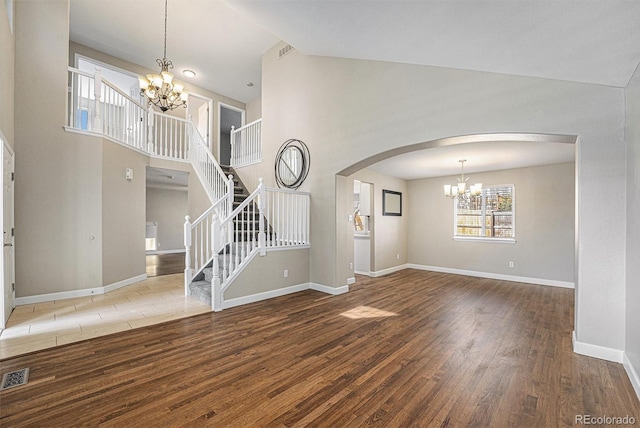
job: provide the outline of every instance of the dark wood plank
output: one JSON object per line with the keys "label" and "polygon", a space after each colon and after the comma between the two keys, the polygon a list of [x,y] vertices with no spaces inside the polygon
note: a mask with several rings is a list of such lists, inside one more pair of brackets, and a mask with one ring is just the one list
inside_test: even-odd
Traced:
{"label": "dark wood plank", "polygon": [[176,253],[174,254],[148,255],[146,257],[146,272],[148,277],[175,274],[184,272],[185,266],[185,253]]}
{"label": "dark wood plank", "polygon": [[574,290],[411,270],[406,270],[378,279],[360,277],[350,293],[332,297],[310,290],[259,303],[129,331],[0,361],[0,373],[24,367],[31,368],[29,385],[0,393],[0,426],[230,426],[247,427],[322,426],[438,427],[443,426],[573,426],[576,414],[619,416],[631,415],[640,419],[640,404],[621,365],[574,354],[571,349]]}

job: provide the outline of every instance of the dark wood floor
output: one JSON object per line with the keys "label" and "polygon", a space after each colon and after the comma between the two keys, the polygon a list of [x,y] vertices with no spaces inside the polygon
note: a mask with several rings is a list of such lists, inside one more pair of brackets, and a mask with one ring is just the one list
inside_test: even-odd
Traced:
{"label": "dark wood floor", "polygon": [[148,277],[181,273],[185,270],[185,253],[176,253],[174,254],[150,255],[146,255],[146,272]]}
{"label": "dark wood floor", "polygon": [[376,279],[360,277],[350,293],[334,297],[310,290],[259,303],[108,336],[0,361],[1,373],[25,367],[31,368],[29,385],[0,393],[0,426],[166,426],[271,427],[293,426],[338,427],[378,426],[383,427],[541,427],[574,426],[575,415],[640,417],[640,404],[621,365],[574,354],[571,350],[574,290],[411,270]]}

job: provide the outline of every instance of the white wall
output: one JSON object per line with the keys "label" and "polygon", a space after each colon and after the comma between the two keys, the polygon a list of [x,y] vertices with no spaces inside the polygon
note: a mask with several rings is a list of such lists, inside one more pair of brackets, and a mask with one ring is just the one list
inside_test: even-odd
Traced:
{"label": "white wall", "polygon": [[[409,231],[408,236],[409,262],[413,264],[556,281],[566,283],[574,283],[574,163],[471,174],[471,182],[482,182],[484,186],[507,184],[515,184],[515,203],[516,243],[496,243],[460,241],[453,240],[453,200],[443,196],[443,184],[455,183],[456,177],[443,177],[409,181],[409,196],[412,202],[409,211]],[[514,261],[514,268],[509,268],[509,261]]]}
{"label": "white wall", "polygon": [[[627,172],[626,195],[627,200],[626,211],[627,220],[626,275],[626,354],[637,375],[640,375],[640,311],[637,306],[640,301],[640,167],[640,72],[636,72],[626,91],[627,111]],[[636,392],[640,398],[640,378],[636,378]]]}
{"label": "white wall", "polygon": [[158,222],[158,238],[157,236],[158,251],[184,250],[184,217],[188,209],[188,194],[187,189],[175,189],[147,187],[146,200],[146,222]]}
{"label": "white wall", "polygon": [[347,217],[349,207],[340,192],[352,193],[349,181],[336,177],[336,173],[361,160],[393,148],[459,135],[502,132],[509,133],[528,132],[579,135],[579,149],[576,161],[578,169],[578,236],[580,245],[576,305],[576,336],[579,341],[619,350],[625,347],[625,270],[626,214],[609,207],[625,206],[625,193],[610,189],[624,189],[626,180],[625,143],[625,102],[623,89],[596,85],[423,66],[312,56],[293,51],[281,60],[276,59],[280,43],[263,56],[263,88],[262,101],[264,154],[265,164],[258,173],[272,179],[272,160],[279,144],[289,138],[300,138],[310,147],[311,163],[309,177],[301,189],[312,193],[312,218],[311,281],[334,287],[344,285],[349,277],[347,241],[352,240],[342,219]]}

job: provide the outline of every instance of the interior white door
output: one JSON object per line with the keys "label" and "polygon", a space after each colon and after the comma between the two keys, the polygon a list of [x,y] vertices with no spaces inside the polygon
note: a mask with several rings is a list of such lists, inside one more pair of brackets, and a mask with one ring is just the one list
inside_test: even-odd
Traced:
{"label": "interior white door", "polygon": [[14,234],[14,156],[3,143],[2,169],[3,175],[3,249],[2,272],[3,281],[2,306],[2,313],[0,319],[0,328],[5,328],[8,319],[14,307],[15,293],[14,285],[15,283],[15,257]]}

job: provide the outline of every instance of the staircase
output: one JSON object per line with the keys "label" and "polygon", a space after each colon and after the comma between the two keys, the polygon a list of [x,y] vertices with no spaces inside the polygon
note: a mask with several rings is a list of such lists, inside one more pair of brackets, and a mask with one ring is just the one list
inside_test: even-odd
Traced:
{"label": "staircase", "polygon": [[[153,158],[190,163],[211,202],[211,206],[195,220],[186,215],[184,226],[185,260],[185,293],[195,296],[211,304],[212,310],[219,311],[225,307],[224,293],[255,256],[267,256],[268,251],[310,248],[310,194],[286,189],[267,188],[261,179],[257,188],[250,194],[232,168],[220,166],[192,121],[157,112],[150,106],[144,106],[108,81],[98,72],[91,74],[69,67],[68,107],[65,131],[102,136],[116,143]],[[232,132],[232,166],[243,167],[262,161],[261,119]]]}
{"label": "staircase", "polygon": [[[213,260],[199,273],[188,286],[188,294],[211,306],[212,302]],[[257,242],[257,236],[252,237],[250,231],[258,231],[259,215],[256,208],[250,209],[251,205],[243,210],[241,217],[234,219],[233,226],[233,237],[241,236],[243,242],[250,241],[253,237]],[[249,196],[249,192],[232,167],[221,165],[220,167],[227,177],[231,176],[233,181],[233,204],[232,204],[234,211]],[[219,261],[218,276],[223,277],[225,266],[229,266],[230,260],[236,256],[238,249],[236,244],[238,242],[234,240],[226,245],[224,249],[219,252]],[[248,223],[253,223],[252,228]]]}

